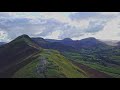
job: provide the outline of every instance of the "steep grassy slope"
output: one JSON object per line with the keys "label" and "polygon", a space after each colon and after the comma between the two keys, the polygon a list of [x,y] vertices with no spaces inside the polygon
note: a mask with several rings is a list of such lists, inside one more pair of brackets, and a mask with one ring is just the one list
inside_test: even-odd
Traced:
{"label": "steep grassy slope", "polygon": [[25,35],[21,35],[14,40],[9,43],[6,44],[2,46],[0,46],[0,55],[1,59],[0,60],[0,77],[18,77],[28,78],[26,77],[33,78],[46,78],[44,77],[51,78],[62,78],[60,77],[69,78],[76,78],[78,77],[83,78],[88,77],[85,72],[80,69],[76,66],[74,65],[57,51],[51,50],[42,49],[39,45],[34,42],[29,36]]}
{"label": "steep grassy slope", "polygon": [[[101,71],[113,76],[114,77],[120,77],[120,47],[118,46],[119,47],[110,46],[99,40],[92,37],[88,38],[80,40],[72,40],[68,38],[69,39],[59,40],[45,40],[52,43],[49,48],[50,49],[54,49],[60,51],[66,58],[67,56],[69,60],[73,60],[77,62],[81,63],[95,69],[99,71]],[[47,48],[43,46],[45,45],[41,46],[42,47]],[[65,47],[62,46],[64,45]]]}
{"label": "steep grassy slope", "polygon": [[[18,63],[19,63],[23,62],[25,58],[29,57],[34,54],[37,53],[37,52],[42,50],[42,48],[40,48],[37,44],[33,43],[31,39],[30,40],[29,36],[25,35],[21,35],[23,36],[20,36],[14,40],[9,43],[2,46],[0,46],[0,77],[8,77],[15,71],[16,71],[17,66],[18,68]],[[21,67],[23,66],[21,65],[20,65]],[[26,62],[28,62],[27,60]]]}
{"label": "steep grassy slope", "polygon": [[[113,77],[120,78],[120,66],[115,64],[106,63],[105,61],[102,61],[98,59],[93,55],[95,54],[92,54],[92,55],[88,57],[86,56],[87,57],[80,55],[82,54],[70,52],[64,52],[64,56],[65,56],[70,60],[72,60],[76,62],[90,67],[97,70],[105,73]],[[120,61],[119,57],[116,58],[115,56],[114,59],[115,57],[118,61]],[[112,55],[108,57],[113,57]]]}
{"label": "steep grassy slope", "polygon": [[[41,38],[32,39],[28,36],[26,35],[22,35],[17,38],[9,43],[8,43],[4,45],[0,46],[0,77],[4,77],[29,78],[79,78],[94,77],[103,76],[108,77],[106,76],[120,77],[120,47],[110,47],[98,41],[96,45],[96,39],[92,39],[92,43],[90,44],[91,40],[90,42],[87,38],[87,42],[86,39],[82,41],[82,48],[77,51],[70,47],[72,47],[73,46],[68,46],[60,43],[58,42],[52,42],[50,43]],[[44,49],[39,46],[46,47],[48,48]],[[74,63],[73,63],[69,60],[73,60],[76,62]],[[66,39],[68,40],[66,41],[72,41],[70,40]],[[100,44],[99,46],[98,48],[98,44]],[[61,51],[61,53],[59,52],[57,51]],[[56,50],[51,50],[54,49]]]}
{"label": "steep grassy slope", "polygon": [[[30,62],[30,63],[26,65],[15,73],[13,76],[13,77],[18,78],[32,78],[30,77],[37,78],[83,78],[87,77],[87,76],[84,71],[83,71],[76,66],[74,65],[68,60],[58,52],[53,50],[45,50],[33,56],[35,59]],[[29,59],[31,59],[30,57]]]}

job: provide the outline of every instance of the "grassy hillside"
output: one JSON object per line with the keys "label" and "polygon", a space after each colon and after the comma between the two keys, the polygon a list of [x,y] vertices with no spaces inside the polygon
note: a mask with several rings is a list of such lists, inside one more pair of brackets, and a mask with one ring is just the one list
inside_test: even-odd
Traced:
{"label": "grassy hillside", "polygon": [[34,54],[35,54],[40,51],[42,51],[42,48],[41,48],[31,40],[29,36],[25,35],[24,35],[17,37],[17,38],[9,43],[8,43],[4,45],[0,46],[0,77],[10,77],[12,73],[16,71],[19,67],[20,68],[30,61],[25,61],[24,59],[29,57]]}
{"label": "grassy hillside", "polygon": [[[65,56],[70,60],[72,60],[85,65],[95,69],[99,71],[101,71],[107,74],[117,78],[120,78],[120,66],[112,64],[108,64],[100,63],[102,62],[98,60],[94,55],[94,54],[90,57],[85,57],[78,53],[66,52],[64,52],[64,56]],[[111,56],[110,57],[116,58],[119,62],[119,57],[113,56],[115,57]]]}
{"label": "grassy hillside", "polygon": [[[48,49],[44,50],[40,53],[37,54],[33,56],[34,58],[35,59],[31,61],[33,62],[31,62],[23,67],[24,68],[19,69],[13,76],[13,77],[18,78],[83,78],[87,77],[87,76],[84,71],[83,71],[76,66],[72,64],[69,60],[67,60],[64,56],[60,55],[60,53],[54,50],[46,50]],[[31,59],[30,57],[29,59]]]}
{"label": "grassy hillside", "polygon": [[[51,49],[45,49],[40,47],[39,45],[43,43],[43,47],[47,43],[43,40],[45,39],[37,38],[36,41],[39,41],[39,44],[37,43],[28,36],[26,35],[21,35],[14,40],[2,46],[0,46],[0,77],[4,77],[23,78],[81,78],[94,77],[92,78],[101,77],[120,77],[120,57],[119,52],[120,54],[120,48],[118,47],[107,47],[106,45],[103,47],[100,46],[99,48],[95,47],[91,48],[83,48],[77,51],[77,52],[73,50],[74,51],[69,50],[69,46],[66,46],[62,44],[58,43],[53,43],[49,45],[46,46],[50,48]],[[96,41],[97,40],[93,41],[91,45],[94,45],[94,42],[96,45]],[[54,49],[56,50],[51,50]],[[62,52],[57,52],[60,51]]]}

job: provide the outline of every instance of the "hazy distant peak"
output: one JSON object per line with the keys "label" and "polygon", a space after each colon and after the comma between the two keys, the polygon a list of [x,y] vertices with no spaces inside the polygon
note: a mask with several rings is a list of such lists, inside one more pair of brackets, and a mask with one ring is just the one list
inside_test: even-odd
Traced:
{"label": "hazy distant peak", "polygon": [[30,38],[28,35],[24,34],[18,37],[19,38]]}
{"label": "hazy distant peak", "polygon": [[88,39],[97,39],[93,37],[87,37],[89,38],[85,38]]}
{"label": "hazy distant peak", "polygon": [[107,44],[108,45],[113,46],[117,46],[119,43],[119,41],[117,40],[99,40]]}
{"label": "hazy distant peak", "polygon": [[62,40],[71,41],[73,40],[70,38],[65,38]]}
{"label": "hazy distant peak", "polygon": [[36,39],[34,38],[41,39],[45,39],[41,37],[32,37],[32,38]]}
{"label": "hazy distant peak", "polygon": [[93,37],[90,37],[82,39],[83,40],[97,40],[97,39]]}

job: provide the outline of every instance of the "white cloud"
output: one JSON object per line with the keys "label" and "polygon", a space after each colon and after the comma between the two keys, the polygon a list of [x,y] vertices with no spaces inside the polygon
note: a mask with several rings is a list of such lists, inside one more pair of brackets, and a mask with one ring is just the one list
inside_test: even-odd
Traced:
{"label": "white cloud", "polygon": [[48,35],[49,36],[47,36],[43,38],[50,39],[59,39],[59,35],[62,33],[61,30],[57,30],[53,32]]}
{"label": "white cloud", "polygon": [[82,20],[78,21],[69,21],[68,24],[74,27],[76,27],[82,29],[86,29],[89,25],[89,21],[87,20]]}
{"label": "white cloud", "polygon": [[97,12],[100,13],[102,15],[116,15],[120,14],[119,12]]}
{"label": "white cloud", "polygon": [[10,40],[8,37],[8,36],[7,32],[4,31],[0,29],[0,42],[5,42],[3,41],[9,42]]}
{"label": "white cloud", "polygon": [[111,20],[112,21],[107,22],[103,29],[102,31],[101,29],[101,31],[97,33],[95,37],[102,39],[107,39],[116,40],[120,40],[120,34],[119,36],[120,32],[120,17],[117,17]]}
{"label": "white cloud", "polygon": [[[120,40],[120,35],[119,37],[120,32],[119,28],[120,20],[120,16],[119,18],[120,13],[118,12],[1,12],[0,15],[0,27],[2,32],[6,32],[6,38],[2,38],[2,40],[11,39],[11,40],[22,34],[28,34],[29,36],[46,37],[44,38],[61,39],[66,38],[79,39],[89,37],[94,37],[102,39],[115,39]],[[1,37],[3,37],[2,35]]]}

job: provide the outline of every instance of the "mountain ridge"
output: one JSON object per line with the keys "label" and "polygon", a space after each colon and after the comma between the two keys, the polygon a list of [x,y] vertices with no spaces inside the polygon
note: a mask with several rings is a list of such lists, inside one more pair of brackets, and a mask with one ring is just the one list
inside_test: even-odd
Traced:
{"label": "mountain ridge", "polygon": [[[119,67],[120,63],[119,58],[120,47],[114,47],[110,46],[95,38],[89,37],[91,38],[87,38],[80,40],[74,40],[67,38],[67,39],[51,41],[43,38],[38,37],[34,38],[30,38],[29,36],[24,34],[25,35],[18,36],[17,38],[10,42],[4,45],[0,46],[0,58],[1,56],[0,63],[0,77],[21,77],[19,78],[26,77],[26,78],[33,77],[39,78],[38,77],[42,78],[57,77],[69,77],[82,77],[80,78],[89,77],[111,77],[111,75],[117,77],[119,77]],[[89,73],[85,70],[91,69]],[[72,63],[74,60],[77,64],[78,65]],[[94,75],[93,76],[90,72],[94,73]],[[101,74],[100,76],[96,74]],[[93,67],[95,70],[92,69]],[[85,67],[88,66],[90,67]],[[106,73],[101,73],[104,72]]]}
{"label": "mountain ridge", "polygon": [[[99,40],[100,40],[93,37],[89,37],[89,38],[81,39],[81,40],[72,40],[72,39],[67,39],[67,40],[65,40],[63,39],[63,40],[53,40],[53,39],[50,41],[50,39],[49,40],[47,39],[48,42],[58,42],[68,46],[71,46],[75,48],[78,49],[78,50],[82,48],[91,48],[91,47],[93,48],[93,47],[99,47],[100,46],[101,47],[101,46],[107,46],[107,44]],[[102,45],[100,46],[100,45]]]}
{"label": "mountain ridge", "polygon": [[[33,54],[33,53],[37,53],[38,51],[42,50],[42,48],[38,48],[39,46],[32,42],[32,41],[29,36],[25,35],[24,35],[17,37],[17,38],[10,42],[4,45],[0,46],[0,58],[1,56],[0,63],[0,73],[6,73],[7,70],[8,72],[9,67],[13,67],[17,65],[16,64],[19,62],[22,62],[23,59]],[[1,75],[2,75],[1,77],[6,75],[2,74],[0,74]],[[33,46],[34,45],[36,46]]]}
{"label": "mountain ridge", "polygon": [[[10,77],[23,78],[22,76],[24,75],[24,79],[25,77],[28,78],[26,77],[30,78],[35,76],[34,75],[37,74],[35,77],[36,78],[41,77],[39,78],[45,77],[49,77],[47,78],[54,77],[59,77],[57,78],[64,77],[82,77],[80,78],[88,77],[85,73],[85,72],[81,70],[81,69],[74,65],[62,55],[57,51],[49,49],[49,50],[41,48],[38,44],[33,41],[28,35],[21,35],[12,41],[0,47],[0,58],[1,56],[0,63],[0,77],[3,78]],[[39,69],[36,68],[38,67],[37,65],[42,62],[44,65],[44,62],[45,62],[49,63],[44,68],[42,64],[42,68],[40,64]],[[24,71],[24,67],[27,67],[26,71],[22,73],[21,72],[22,71]],[[44,69],[47,74],[45,76],[44,73],[43,74]],[[40,61],[44,59],[42,57],[46,58],[45,59],[45,60],[46,61]],[[33,69],[31,72],[31,68],[35,69],[35,71]],[[29,64],[33,66],[31,66],[29,68]],[[46,72],[45,68],[48,68]],[[32,74],[33,74],[33,76],[28,76]],[[34,63],[36,63],[35,66],[34,65],[33,67]],[[36,62],[37,59],[37,64]],[[20,70],[20,74],[19,73]],[[34,71],[34,73],[32,72]],[[30,69],[30,72],[29,71]]]}

